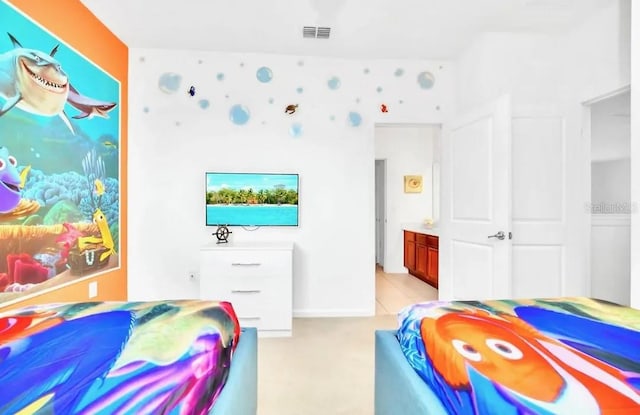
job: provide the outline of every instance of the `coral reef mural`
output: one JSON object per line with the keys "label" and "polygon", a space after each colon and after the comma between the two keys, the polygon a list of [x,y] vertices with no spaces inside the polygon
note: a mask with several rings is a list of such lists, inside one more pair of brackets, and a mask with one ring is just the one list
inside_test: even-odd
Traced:
{"label": "coral reef mural", "polygon": [[[120,185],[120,82],[6,2],[0,2],[0,25],[4,29],[0,37],[0,303],[119,267]],[[167,90],[175,80],[169,79]]]}

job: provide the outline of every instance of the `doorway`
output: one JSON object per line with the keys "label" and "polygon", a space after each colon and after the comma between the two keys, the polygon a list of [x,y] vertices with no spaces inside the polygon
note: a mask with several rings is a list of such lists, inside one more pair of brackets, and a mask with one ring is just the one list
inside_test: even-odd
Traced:
{"label": "doorway", "polygon": [[630,120],[630,91],[628,89],[587,104],[590,115],[591,171],[591,201],[590,205],[591,223],[590,287],[592,297],[610,301],[628,306],[630,302],[630,217],[633,207],[631,203]]}
{"label": "doorway", "polygon": [[375,159],[375,229],[376,247],[375,251],[376,267],[384,269],[385,237],[386,213],[385,179],[386,177],[386,159]]}
{"label": "doorway", "polygon": [[[439,161],[435,147],[439,141],[441,130],[439,125],[421,124],[378,124],[375,129],[375,248],[375,260],[376,314],[394,314],[410,303],[437,299],[437,290],[418,278],[410,275],[404,265],[404,229],[414,229],[422,227],[425,218],[434,218],[433,175],[433,166],[435,161]],[[422,176],[422,189],[418,192],[405,192],[404,176],[417,175]]]}

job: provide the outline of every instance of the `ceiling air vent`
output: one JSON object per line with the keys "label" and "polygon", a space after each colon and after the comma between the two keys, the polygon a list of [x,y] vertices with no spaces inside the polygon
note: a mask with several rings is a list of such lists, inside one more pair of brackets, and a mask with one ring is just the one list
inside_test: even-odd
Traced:
{"label": "ceiling air vent", "polygon": [[311,38],[328,39],[330,35],[331,28],[327,27],[303,26],[303,38]]}
{"label": "ceiling air vent", "polygon": [[316,36],[316,27],[308,26],[304,26],[303,29],[303,37],[306,38],[315,38]]}
{"label": "ceiling air vent", "polygon": [[328,39],[330,35],[330,30],[332,30],[328,27],[318,27],[316,37],[319,38],[324,39]]}

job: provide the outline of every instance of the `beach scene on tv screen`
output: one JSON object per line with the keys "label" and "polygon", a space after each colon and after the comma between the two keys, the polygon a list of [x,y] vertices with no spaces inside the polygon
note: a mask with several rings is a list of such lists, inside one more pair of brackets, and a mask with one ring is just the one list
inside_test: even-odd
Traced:
{"label": "beach scene on tv screen", "polygon": [[298,226],[298,174],[223,173],[206,173],[206,225],[264,226]]}

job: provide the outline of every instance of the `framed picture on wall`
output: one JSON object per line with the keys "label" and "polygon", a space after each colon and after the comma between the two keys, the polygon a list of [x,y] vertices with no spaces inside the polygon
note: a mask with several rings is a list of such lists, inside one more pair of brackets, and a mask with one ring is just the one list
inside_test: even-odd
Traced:
{"label": "framed picture on wall", "polygon": [[404,193],[421,193],[423,189],[423,179],[421,175],[404,175]]}

